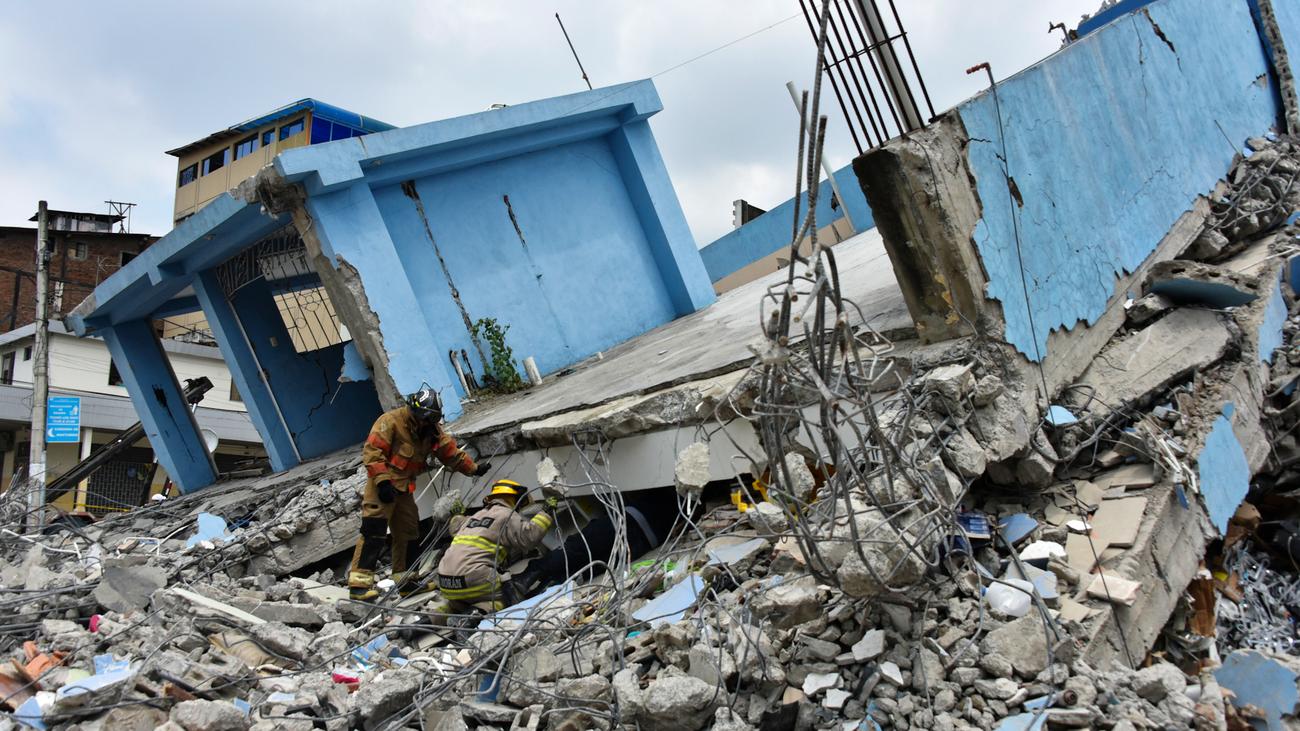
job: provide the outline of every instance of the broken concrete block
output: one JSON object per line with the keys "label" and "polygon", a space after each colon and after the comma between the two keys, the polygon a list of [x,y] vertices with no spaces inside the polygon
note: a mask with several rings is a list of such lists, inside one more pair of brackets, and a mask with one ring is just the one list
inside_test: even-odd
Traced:
{"label": "broken concrete block", "polygon": [[875,629],[866,632],[861,639],[850,648],[854,659],[859,662],[866,662],[874,659],[884,653],[885,647],[885,634],[883,630]]}
{"label": "broken concrete block", "polygon": [[644,712],[638,719],[647,731],[655,731],[671,729],[699,729],[704,727],[713,716],[716,708],[727,696],[717,692],[717,686],[690,676],[661,676],[644,689]]}
{"label": "broken concrete block", "polygon": [[1041,488],[1049,486],[1054,482],[1054,471],[1059,457],[1044,433],[1040,429],[1034,436],[1031,443],[1024,456],[1017,461],[1015,473],[1016,482],[1022,486],[1034,488]]}
{"label": "broken concrete block", "polygon": [[961,476],[968,479],[974,479],[983,475],[987,467],[988,459],[984,449],[971,433],[964,426],[957,429],[944,440],[944,450],[943,454],[944,462]]}
{"label": "broken concrete block", "polygon": [[934,368],[924,374],[920,380],[923,388],[935,392],[950,404],[956,405],[961,403],[975,388],[976,382],[972,367],[968,364],[951,364]]}
{"label": "broken concrete block", "polygon": [[802,692],[809,697],[813,697],[825,690],[838,687],[842,681],[841,676],[837,673],[809,673],[806,677],[802,685]]}
{"label": "broken concrete block", "polygon": [[157,566],[147,565],[128,565],[111,562],[106,562],[100,582],[94,592],[94,599],[107,609],[123,614],[127,614],[134,610],[146,608],[154,591],[166,586],[167,572]]}
{"label": "broken concrete block", "polygon": [[1211,261],[1221,256],[1229,249],[1230,241],[1226,236],[1215,228],[1207,226],[1192,242],[1183,255],[1186,259]]}
{"label": "broken concrete block", "polygon": [[1140,697],[1157,704],[1170,695],[1182,693],[1186,687],[1187,683],[1186,677],[1178,667],[1168,662],[1158,662],[1150,666],[1139,670],[1133,676],[1133,689]]}
{"label": "broken concrete block", "polygon": [[350,698],[352,706],[356,711],[365,729],[372,729],[381,726],[388,717],[409,705],[419,690],[423,681],[422,674],[412,669],[388,670],[377,676],[369,677]]}
{"label": "broken concrete block", "polygon": [[973,415],[974,433],[978,434],[985,449],[988,461],[992,463],[1008,459],[1020,453],[1028,445],[1030,437],[1030,429],[1023,410],[1017,400],[1005,393],[1001,393],[988,406],[976,409]]}
{"label": "broken concrete block", "polygon": [[536,473],[538,484],[543,486],[558,482],[561,478],[561,474],[556,464],[552,458],[546,457],[537,464]]}
{"label": "broken concrete block", "polygon": [[1126,310],[1126,317],[1130,326],[1141,327],[1168,311],[1175,306],[1172,300],[1158,294],[1148,294],[1129,303]]}
{"label": "broken concrete block", "polygon": [[561,663],[556,653],[544,646],[535,646],[515,655],[511,661],[511,675],[523,683],[553,682],[559,677],[562,668]]}
{"label": "broken concrete block", "polygon": [[171,709],[170,720],[187,731],[242,731],[248,728],[249,722],[245,714],[232,704],[225,701],[192,700],[181,702]]}
{"label": "broken concrete block", "polygon": [[880,664],[879,671],[883,679],[896,686],[902,686],[904,681],[899,666],[895,663],[891,661],[887,661]]}
{"label": "broken concrete block", "polygon": [[910,585],[920,580],[925,575],[925,564],[908,547],[907,543],[878,511],[869,511],[856,516],[858,536],[863,540],[848,552],[836,572],[840,587],[848,596],[859,598],[873,597],[894,588]]}
{"label": "broken concrete block", "polygon": [[981,649],[985,656],[999,656],[1007,661],[1015,673],[1026,679],[1032,679],[1045,669],[1048,663],[1047,640],[1042,619],[1035,614],[1030,614],[1006,624],[988,633],[981,643]]}
{"label": "broken concrete block", "polygon": [[1169,260],[1155,263],[1149,270],[1147,292],[1162,295],[1179,304],[1186,305],[1196,305],[1220,309],[1248,304],[1257,298],[1255,291],[1256,282],[1253,278],[1241,275],[1226,268],[1204,263],[1181,260]]}
{"label": "broken concrete block", "polygon": [[312,642],[314,638],[312,634],[302,629],[288,626],[280,622],[266,622],[249,628],[249,633],[262,647],[271,652],[281,656],[300,661],[305,660],[309,655]]}
{"label": "broken concrete block", "polygon": [[679,494],[685,497],[699,498],[705,485],[710,481],[709,458],[708,444],[701,442],[694,442],[686,447],[679,453],[675,467],[676,488]]}
{"label": "broken concrete block", "polygon": [[1217,312],[1203,309],[1179,309],[1142,330],[1111,341],[1084,371],[1077,382],[1091,389],[1077,389],[1077,406],[1088,400],[1095,415],[1103,416],[1107,409],[1131,405],[1166,388],[1170,384],[1218,361],[1224,356],[1233,338]]}
{"label": "broken concrete block", "polygon": [[769,502],[761,502],[747,510],[745,515],[749,522],[759,533],[770,536],[775,536],[783,534],[789,529],[789,522],[784,510],[776,504]]}
{"label": "broken concrete block", "polygon": [[812,620],[820,614],[822,609],[816,582],[813,576],[804,576],[796,580],[780,584],[760,593],[749,601],[750,608],[758,618],[769,618],[777,628],[788,628]]}

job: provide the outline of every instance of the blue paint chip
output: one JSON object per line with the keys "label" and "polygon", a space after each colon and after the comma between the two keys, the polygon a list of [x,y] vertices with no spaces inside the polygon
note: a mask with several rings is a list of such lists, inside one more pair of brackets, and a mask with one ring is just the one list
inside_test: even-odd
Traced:
{"label": "blue paint chip", "polygon": [[1003,719],[999,725],[995,727],[996,731],[1038,731],[1044,727],[1048,716],[1044,711],[1035,713],[1023,713]]}
{"label": "blue paint chip", "polygon": [[1216,681],[1224,688],[1233,692],[1230,703],[1239,708],[1250,704],[1264,711],[1268,731],[1284,731],[1282,716],[1293,714],[1300,703],[1300,694],[1297,690],[1297,675],[1278,662],[1256,651],[1250,650],[1239,650],[1230,654],[1219,668],[1213,671]]}
{"label": "blue paint chip", "polygon": [[1226,532],[1229,521],[1248,492],[1250,480],[1250,472],[1245,453],[1233,430],[1230,419],[1234,411],[1233,403],[1229,402],[1224,405],[1221,416],[1216,419],[1198,459],[1198,477],[1201,490],[1211,522],[1222,534]]}
{"label": "blue paint chip", "polygon": [[47,727],[43,720],[43,713],[35,696],[32,696],[25,701],[13,714],[14,719],[26,725],[39,730],[44,731]]}
{"label": "blue paint chip", "polygon": [[999,531],[1007,542],[1015,544],[1033,532],[1039,525],[1037,521],[1025,513],[1018,513],[1006,517],[999,521]]}
{"label": "blue paint chip", "polygon": [[1066,408],[1059,405],[1052,405],[1049,409],[1046,418],[1049,424],[1058,427],[1068,426],[1077,423],[1078,419]]}

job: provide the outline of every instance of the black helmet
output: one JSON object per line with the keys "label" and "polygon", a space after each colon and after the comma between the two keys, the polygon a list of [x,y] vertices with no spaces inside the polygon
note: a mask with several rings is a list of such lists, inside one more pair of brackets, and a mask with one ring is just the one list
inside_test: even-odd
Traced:
{"label": "black helmet", "polygon": [[443,417],[443,409],[440,397],[432,388],[425,387],[407,396],[406,403],[417,420],[423,423],[436,423],[441,421]]}

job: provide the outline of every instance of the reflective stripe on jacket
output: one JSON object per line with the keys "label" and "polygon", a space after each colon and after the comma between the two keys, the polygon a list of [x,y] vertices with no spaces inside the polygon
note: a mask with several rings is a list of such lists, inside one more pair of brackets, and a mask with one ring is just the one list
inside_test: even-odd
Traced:
{"label": "reflective stripe on jacket", "polygon": [[454,439],[437,426],[420,430],[408,407],[402,406],[384,413],[375,422],[363,446],[362,459],[370,479],[375,482],[390,481],[398,489],[414,490],[414,477],[426,470],[429,457],[433,456],[451,469],[466,475],[472,475],[477,467],[472,458],[458,447]]}
{"label": "reflective stripe on jacket", "polygon": [[454,538],[440,560],[437,573],[448,576],[483,576],[489,571],[502,571],[507,567],[511,554],[519,554],[537,545],[553,525],[553,519],[545,511],[527,519],[506,504],[494,503],[472,515],[453,517],[450,525]]}

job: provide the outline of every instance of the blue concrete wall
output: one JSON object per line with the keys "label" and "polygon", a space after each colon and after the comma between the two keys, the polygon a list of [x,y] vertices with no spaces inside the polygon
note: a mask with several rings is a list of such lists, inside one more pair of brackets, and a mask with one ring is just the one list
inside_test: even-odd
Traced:
{"label": "blue concrete wall", "polygon": [[441,355],[452,349],[476,352],[435,253],[434,242],[443,257],[462,303],[473,321],[487,316],[509,325],[508,342],[520,359],[532,354],[543,372],[554,371],[673,319],[676,313],[606,139],[591,139],[414,181],[428,224],[399,185],[387,186],[373,193],[400,257],[407,265],[414,292]]}
{"label": "blue concrete wall", "polygon": [[1281,275],[1279,271],[1279,278],[1273,287],[1258,331],[1259,357],[1262,362],[1267,363],[1272,361],[1274,353],[1283,345],[1284,337],[1283,331],[1288,315],[1288,310],[1281,286]]}
{"label": "blue concrete wall", "polygon": [[1211,523],[1219,530],[1220,534],[1226,533],[1228,523],[1249,490],[1251,473],[1244,450],[1230,423],[1235,406],[1230,402],[1223,407],[1222,414],[1216,418],[1203,449],[1197,457],[1199,485]]}
{"label": "blue concrete wall", "polygon": [[1043,358],[1049,331],[1097,321],[1114,291],[1117,276],[1140,265],[1183,212],[1223,176],[1246,137],[1265,133],[1279,118],[1266,60],[1246,0],[1158,0],[1136,13],[1104,27],[997,86],[1010,170],[1024,204],[1014,206],[1033,318],[1026,310],[1007,184],[1000,156],[1000,127],[993,95],[985,92],[957,108],[971,139],[968,156],[984,211],[973,235],[988,276],[987,295],[1001,302],[1007,326],[1006,339],[1033,361]]}
{"label": "blue concrete wall", "polygon": [[476,354],[464,321],[491,317],[510,327],[507,339],[519,359],[532,355],[543,372],[555,371],[713,302],[713,291],[646,119],[662,108],[652,83],[641,81],[342,141],[284,152],[274,163],[287,180],[303,183],[308,195],[306,203],[325,254],[337,267],[354,269],[364,289],[365,305],[378,319],[378,332],[357,335],[374,339],[387,358],[388,374],[400,392],[415,391],[425,381],[443,393],[449,420],[459,415],[459,387],[446,356],[453,349]]}
{"label": "blue concrete wall", "polygon": [[264,279],[257,279],[243,286],[230,300],[237,315],[300,456],[305,459],[357,444],[365,438],[373,421],[382,412],[373,382],[367,381],[339,383],[338,377],[343,368],[345,343],[303,353],[296,352],[291,337],[275,305],[270,287]]}
{"label": "blue concrete wall", "polygon": [[[793,197],[770,209],[765,213],[707,245],[700,252],[711,281],[716,282],[751,263],[790,245],[793,231],[793,215],[794,201]],[[874,227],[873,215],[850,164],[835,172],[836,181],[844,197],[844,204],[857,232],[862,232]],[[831,208],[832,190],[828,179],[820,184],[817,215],[818,229],[843,218],[843,211]],[[800,211],[806,212],[807,192],[800,195]]]}

